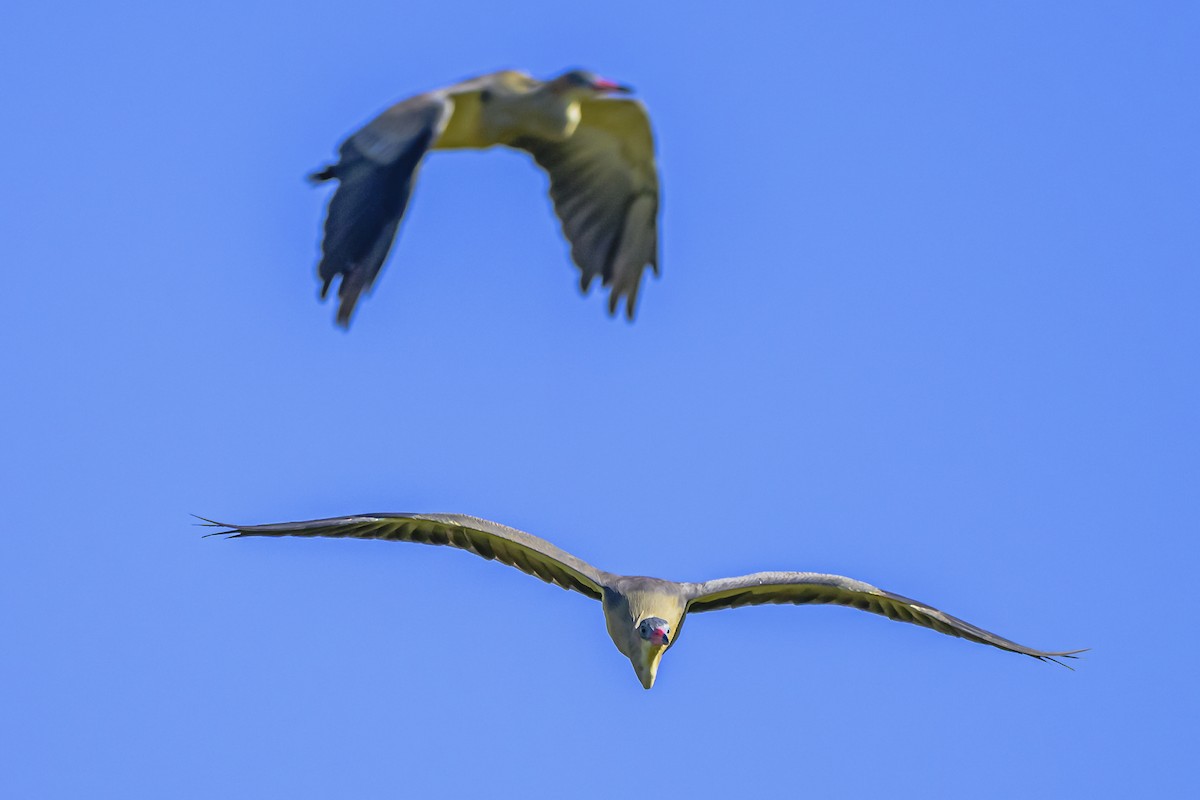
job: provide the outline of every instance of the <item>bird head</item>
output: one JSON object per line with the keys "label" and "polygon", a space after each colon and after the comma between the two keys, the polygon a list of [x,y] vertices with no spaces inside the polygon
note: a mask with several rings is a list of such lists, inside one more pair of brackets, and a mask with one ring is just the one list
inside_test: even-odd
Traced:
{"label": "bird head", "polygon": [[656,617],[649,617],[638,623],[638,635],[652,647],[665,648],[670,644],[670,625],[663,619]]}
{"label": "bird head", "polygon": [[613,93],[628,94],[633,92],[632,87],[599,76],[589,71],[576,69],[562,74],[554,81],[562,90],[574,93],[591,95]]}

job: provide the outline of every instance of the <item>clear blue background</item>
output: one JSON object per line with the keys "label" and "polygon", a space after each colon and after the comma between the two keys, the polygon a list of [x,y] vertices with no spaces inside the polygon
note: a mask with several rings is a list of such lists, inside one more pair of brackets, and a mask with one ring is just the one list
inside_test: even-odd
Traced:
{"label": "clear blue background", "polygon": [[[1200,13],[1193,3],[538,3],[27,3],[0,15],[3,92],[3,484],[1,793],[8,797],[344,797],[622,795],[1117,796],[1195,790],[1198,456]],[[346,134],[396,98],[504,66],[546,75],[577,64],[634,84],[653,113],[665,188],[662,279],[645,284],[635,324],[607,318],[600,296],[581,298],[538,171],[514,152],[435,154],[426,164],[398,249],[347,335],[316,300],[315,258],[327,191],[303,183]],[[530,530],[607,569],[693,581],[768,568],[839,572],[915,597],[1035,647],[1094,647],[1071,671],[846,609],[774,607],[696,616],[647,693],[605,635],[599,605],[496,565],[443,549],[352,541],[200,539],[188,512],[248,523],[386,510],[471,512]]]}

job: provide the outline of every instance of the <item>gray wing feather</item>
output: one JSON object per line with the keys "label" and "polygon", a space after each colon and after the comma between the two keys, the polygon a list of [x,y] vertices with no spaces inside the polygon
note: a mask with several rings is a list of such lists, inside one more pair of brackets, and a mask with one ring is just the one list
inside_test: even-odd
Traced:
{"label": "gray wing feather", "polygon": [[643,271],[648,266],[658,274],[658,239],[657,222],[660,194],[652,134],[647,114],[642,104],[631,100],[601,99],[582,102],[580,123],[572,136],[562,142],[524,136],[513,141],[510,146],[528,151],[550,176],[550,193],[564,233],[571,245],[572,259],[581,270],[580,287],[586,292],[598,276],[603,286],[610,287],[608,310],[613,314],[624,297],[626,316],[632,320]]}
{"label": "gray wing feather", "polygon": [[387,257],[408,204],[420,164],[452,113],[452,102],[442,93],[432,93],[411,98],[391,107],[346,140],[339,149],[339,162],[311,176],[314,181],[336,180],[340,183],[330,201],[324,227],[319,275],[323,282],[322,297],[326,295],[334,279],[340,275],[338,323],[347,327],[360,295],[370,289]]}
{"label": "gray wing feather", "polygon": [[531,534],[480,518],[453,514],[395,514],[390,513],[352,516],[288,523],[242,526],[219,523],[204,519],[207,523],[229,529],[217,533],[228,533],[234,538],[244,536],[319,536],[324,537],[377,539],[449,546],[468,551],[489,560],[494,559],[550,583],[599,599],[611,576],[580,559]]}
{"label": "gray wing feather", "polygon": [[1021,645],[919,602],[843,576],[813,573],[779,572],[764,572],[744,576],[720,579],[692,585],[689,595],[688,612],[695,613],[750,605],[773,604],[833,604],[851,607],[932,629],[942,633],[1040,659],[1052,660],[1059,657],[1072,657],[1083,650],[1061,651],[1041,651]]}

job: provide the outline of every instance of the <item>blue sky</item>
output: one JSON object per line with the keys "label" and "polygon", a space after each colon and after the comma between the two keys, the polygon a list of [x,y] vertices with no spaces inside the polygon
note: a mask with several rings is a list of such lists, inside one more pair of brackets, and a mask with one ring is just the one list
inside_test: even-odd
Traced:
{"label": "blue sky", "polygon": [[[606,774],[628,791],[916,796],[1117,795],[1195,790],[1194,578],[1197,561],[1200,123],[1195,94],[1200,10],[1188,3],[688,4],[685,11],[631,3],[346,3],[32,4],[0,12],[5,117],[0,236],[6,256],[2,413],[6,535],[0,538],[0,604],[5,620],[0,788],[6,796],[371,797],[451,794],[612,796]],[[664,186],[662,278],[646,283],[635,324],[607,318],[599,295],[581,299],[539,172],[515,152],[439,154],[427,161],[398,248],[347,335],[316,300],[315,263],[326,192],[302,181],[356,125],[405,95],[506,66],[546,75],[576,64],[635,85],[653,114]],[[770,568],[838,572],[914,597],[1034,647],[1093,647],[1073,672],[847,609],[771,607],[696,616],[647,693],[605,634],[599,605],[464,553],[375,542],[200,539],[189,512],[249,523],[387,510],[471,512],[529,530],[606,569],[692,581]]]}

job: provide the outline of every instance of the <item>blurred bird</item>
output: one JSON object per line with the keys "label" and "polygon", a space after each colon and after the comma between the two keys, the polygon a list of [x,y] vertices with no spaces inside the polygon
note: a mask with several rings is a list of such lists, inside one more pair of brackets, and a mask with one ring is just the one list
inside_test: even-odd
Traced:
{"label": "blurred bird", "polygon": [[203,520],[208,524],[230,530],[216,532],[240,536],[311,536],[376,539],[451,546],[505,563],[545,581],[601,601],[609,634],[619,651],[629,658],[644,689],[652,688],[663,653],[677,642],[686,614],[762,604],[832,604],[852,607],[1042,660],[1073,657],[1084,650],[1041,651],[1018,644],[923,604],[852,579],[835,575],[795,572],[765,572],[698,583],[682,583],[654,578],[622,576],[602,571],[533,535],[486,520],[463,515],[443,514],[377,514],[278,524],[238,526]]}
{"label": "blurred bird", "polygon": [[360,294],[370,289],[388,255],[408,203],[420,163],[428,150],[481,149],[502,145],[529,152],[550,177],[550,193],[577,266],[581,269],[580,288],[586,293],[597,276],[610,290],[608,306],[611,315],[624,297],[626,316],[632,320],[642,274],[647,265],[658,273],[657,221],[659,190],[652,135],[646,111],[639,101],[610,97],[631,92],[632,88],[574,69],[544,83],[518,71],[500,71],[409,98],[389,108],[340,145],[338,162],[310,175],[311,181],[339,181],[328,207],[319,269],[324,299],[335,277],[340,275],[338,324],[347,328]]}

